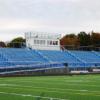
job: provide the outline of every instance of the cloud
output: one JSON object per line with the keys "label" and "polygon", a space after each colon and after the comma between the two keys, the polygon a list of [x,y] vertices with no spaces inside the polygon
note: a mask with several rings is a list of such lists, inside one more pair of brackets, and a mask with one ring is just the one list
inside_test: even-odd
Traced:
{"label": "cloud", "polygon": [[[1,39],[5,39],[3,38],[7,36],[3,34],[12,34],[15,36],[19,36],[21,33],[21,35],[26,31],[30,31],[34,30],[39,31],[53,32],[68,33],[75,32],[77,33],[82,30],[87,31],[95,30],[96,31],[100,31],[100,27],[99,29],[100,23],[100,10],[99,12],[100,6],[100,0],[0,0],[0,37],[4,37]],[[9,37],[4,40],[10,40],[11,38]],[[11,37],[13,37],[12,35]]]}

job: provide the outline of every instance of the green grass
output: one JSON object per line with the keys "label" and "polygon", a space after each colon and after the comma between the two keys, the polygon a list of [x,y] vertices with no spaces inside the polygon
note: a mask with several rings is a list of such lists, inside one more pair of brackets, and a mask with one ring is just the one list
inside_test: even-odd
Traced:
{"label": "green grass", "polygon": [[[78,76],[51,76],[33,77],[22,77],[4,78],[0,78],[0,100],[59,100],[63,99],[68,100],[100,100],[100,75],[83,75]],[[57,99],[50,99],[52,98],[59,98]],[[41,98],[39,97],[37,96],[41,96]]]}

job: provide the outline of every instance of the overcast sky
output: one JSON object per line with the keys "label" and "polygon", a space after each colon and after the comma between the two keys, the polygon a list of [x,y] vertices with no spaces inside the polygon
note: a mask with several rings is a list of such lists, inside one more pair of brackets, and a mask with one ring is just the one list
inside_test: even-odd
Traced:
{"label": "overcast sky", "polygon": [[67,33],[71,33],[75,32],[84,31],[88,32],[92,30],[100,32],[100,0],[0,0],[0,40],[8,41],[9,40],[17,36],[24,36],[24,34],[23,33],[27,31],[35,31],[50,32],[63,33],[63,34]]}

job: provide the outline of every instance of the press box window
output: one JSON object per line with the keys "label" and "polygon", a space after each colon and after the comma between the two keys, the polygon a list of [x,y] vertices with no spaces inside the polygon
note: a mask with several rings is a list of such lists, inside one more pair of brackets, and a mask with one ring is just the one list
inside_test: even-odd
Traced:
{"label": "press box window", "polygon": [[58,41],[47,41],[47,44],[50,45],[58,45]]}
{"label": "press box window", "polygon": [[39,45],[45,45],[45,40],[34,40],[34,44]]}

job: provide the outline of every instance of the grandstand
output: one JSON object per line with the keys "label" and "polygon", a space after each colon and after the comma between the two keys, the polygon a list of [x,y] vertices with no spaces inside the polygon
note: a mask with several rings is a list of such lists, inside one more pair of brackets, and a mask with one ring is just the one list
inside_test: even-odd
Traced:
{"label": "grandstand", "polygon": [[[48,49],[48,45],[43,47],[43,43],[42,45],[42,49],[38,48],[37,49],[38,45],[40,46],[40,44],[38,44],[33,46],[33,42],[29,42],[31,43],[27,45],[31,46],[26,48],[0,48],[0,75],[24,73],[29,72],[27,73],[34,72],[42,72],[42,74],[45,73],[61,73],[66,74],[70,72],[70,71],[77,70],[81,70],[90,71],[90,69],[100,69],[100,52],[94,51],[84,51],[66,50],[60,50],[60,48],[59,43],[55,44],[55,43],[50,46],[49,45],[50,50],[46,50]],[[41,39],[41,37],[40,37],[35,37],[35,43],[37,38],[37,40]],[[49,41],[53,41],[51,39],[50,37]],[[48,42],[48,39],[44,39],[47,40]],[[36,46],[36,48],[35,50],[35,46]],[[33,40],[34,42],[34,37]],[[54,37],[53,40],[54,42]],[[56,41],[58,41],[57,39]],[[29,37],[28,38],[29,40]],[[53,72],[52,71],[53,69]]]}
{"label": "grandstand", "polygon": [[[0,73],[5,73],[21,71],[36,70],[36,69],[41,70],[48,68],[48,69],[55,68],[62,68],[67,67],[72,70],[78,70],[76,69],[84,70],[90,68],[95,68],[93,67],[99,68],[100,66],[100,59],[99,52],[93,51],[61,51],[51,50],[53,51],[47,50],[36,50],[24,49],[18,48],[20,49],[8,48],[1,48],[0,51]],[[68,64],[66,67],[65,64]]]}

